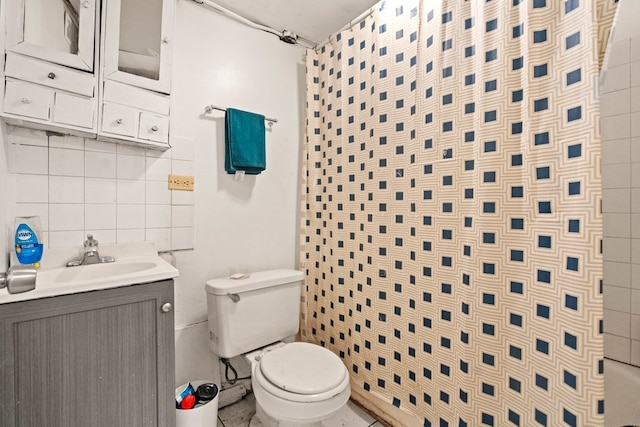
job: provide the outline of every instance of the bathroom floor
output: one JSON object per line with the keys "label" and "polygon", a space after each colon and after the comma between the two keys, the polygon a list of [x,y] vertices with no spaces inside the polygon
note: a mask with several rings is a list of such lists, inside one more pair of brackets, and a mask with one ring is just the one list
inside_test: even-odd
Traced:
{"label": "bathroom floor", "polygon": [[[218,414],[218,427],[248,427],[252,416],[255,414],[255,399],[253,393],[249,393],[240,401],[231,405],[221,409]],[[323,422],[324,427],[382,427],[382,424],[378,422],[372,417],[352,402],[350,400],[345,407],[333,417]]]}

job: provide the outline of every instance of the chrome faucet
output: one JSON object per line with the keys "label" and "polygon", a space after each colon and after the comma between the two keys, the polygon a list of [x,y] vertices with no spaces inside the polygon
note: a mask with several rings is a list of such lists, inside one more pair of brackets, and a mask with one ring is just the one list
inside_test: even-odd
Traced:
{"label": "chrome faucet", "polygon": [[98,248],[99,242],[93,238],[93,234],[88,234],[87,239],[84,243],[84,254],[82,258],[78,259],[72,260],[67,263],[67,267],[73,267],[75,266],[114,262],[115,258],[111,256],[106,256],[102,257],[99,255]]}

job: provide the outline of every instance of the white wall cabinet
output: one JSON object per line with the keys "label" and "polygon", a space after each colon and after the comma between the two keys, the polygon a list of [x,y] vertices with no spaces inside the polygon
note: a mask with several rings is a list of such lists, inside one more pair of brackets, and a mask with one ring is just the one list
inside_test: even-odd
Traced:
{"label": "white wall cabinet", "polygon": [[171,52],[174,17],[174,0],[6,0],[0,4],[6,33],[4,41],[5,53],[3,72],[4,89],[0,114],[8,122],[15,125],[50,130],[114,142],[138,144],[160,149],[168,148],[169,135]]}

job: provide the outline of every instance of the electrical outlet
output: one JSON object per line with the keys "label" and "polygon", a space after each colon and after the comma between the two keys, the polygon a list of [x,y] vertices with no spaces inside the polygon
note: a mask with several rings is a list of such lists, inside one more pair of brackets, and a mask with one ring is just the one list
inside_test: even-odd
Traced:
{"label": "electrical outlet", "polygon": [[173,190],[194,191],[194,177],[192,176],[173,175],[171,174],[168,178],[169,189]]}

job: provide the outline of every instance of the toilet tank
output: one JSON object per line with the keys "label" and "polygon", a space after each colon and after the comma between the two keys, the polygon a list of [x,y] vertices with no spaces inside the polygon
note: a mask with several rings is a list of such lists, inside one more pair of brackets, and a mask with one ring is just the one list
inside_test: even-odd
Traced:
{"label": "toilet tank", "polygon": [[296,270],[280,269],[253,273],[248,278],[234,279],[228,277],[213,279],[206,282],[209,334],[210,349],[221,358],[230,358],[270,344],[296,334],[299,328],[301,287],[304,273]]}

